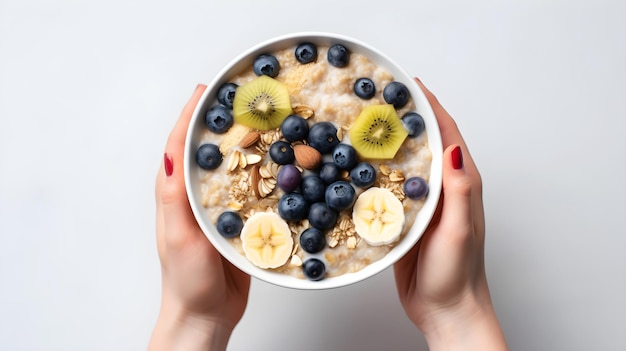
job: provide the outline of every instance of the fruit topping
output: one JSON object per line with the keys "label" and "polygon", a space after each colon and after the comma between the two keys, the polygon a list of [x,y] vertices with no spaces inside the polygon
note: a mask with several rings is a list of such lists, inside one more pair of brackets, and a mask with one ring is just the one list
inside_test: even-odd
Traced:
{"label": "fruit topping", "polygon": [[408,101],[410,95],[408,89],[403,83],[396,81],[390,83],[384,88],[383,93],[383,97],[386,102],[393,105],[398,109],[403,107]]}
{"label": "fruit topping", "polygon": [[392,159],[406,138],[408,134],[392,105],[387,104],[385,105],[371,105],[364,108],[357,119],[352,126],[349,132],[350,140],[353,146],[361,157],[368,159]]}
{"label": "fruit topping", "polygon": [[266,130],[279,127],[285,118],[291,114],[292,110],[289,98],[289,93],[287,87],[283,84],[267,76],[263,75],[239,87],[235,96],[233,106],[233,111],[235,122],[254,128],[261,130]]}
{"label": "fruit topping", "polygon": [[301,188],[301,192],[304,198],[307,202],[312,203],[324,201],[325,184],[318,175],[307,175],[302,179]]}
{"label": "fruit topping", "polygon": [[376,246],[385,245],[394,242],[401,234],[404,223],[405,217],[403,205],[397,197],[389,190],[385,188],[373,187],[360,194],[354,205],[352,217],[355,227],[356,233],[364,240],[371,245]]}
{"label": "fruit topping", "polygon": [[325,192],[325,200],[327,205],[335,210],[340,211],[350,208],[354,204],[355,200],[355,190],[349,182],[340,180],[333,183],[328,186]]}
{"label": "fruit topping", "polygon": [[334,227],[337,221],[338,215],[337,211],[330,208],[326,203],[322,202],[318,202],[311,205],[309,211],[308,218],[309,222],[312,226],[321,230],[326,230]]}
{"label": "fruit topping", "polygon": [[346,47],[340,44],[336,44],[329,47],[327,54],[327,59],[329,63],[333,66],[341,68],[347,66],[349,62],[350,53]]}
{"label": "fruit topping", "polygon": [[215,105],[208,110],[205,116],[205,121],[208,128],[213,132],[218,134],[222,134],[226,132],[232,126],[234,122],[232,114],[229,109],[222,105]]}
{"label": "fruit topping", "polygon": [[402,122],[404,126],[408,132],[408,136],[412,138],[419,136],[423,132],[425,128],[425,124],[423,119],[421,115],[420,115],[415,112],[409,112],[402,117]]}
{"label": "fruit topping", "polygon": [[269,154],[272,160],[276,163],[280,165],[284,165],[289,164],[294,162],[295,158],[294,151],[292,147],[288,142],[282,141],[277,141],[271,144],[269,151]]}
{"label": "fruit topping", "polygon": [[280,128],[283,135],[285,139],[291,142],[300,141],[305,140],[309,132],[309,127],[305,119],[300,116],[296,115],[290,115],[283,121]]}
{"label": "fruit topping", "polygon": [[301,173],[293,164],[288,164],[280,167],[277,177],[277,184],[280,189],[287,193],[293,192],[295,190],[299,187],[302,179]]}
{"label": "fruit topping", "polygon": [[243,227],[243,222],[241,218],[237,213],[230,211],[226,211],[221,213],[217,220],[216,227],[217,231],[223,236],[227,238],[233,238],[239,236]]}
{"label": "fruit topping", "polygon": [[253,69],[256,75],[259,76],[265,75],[274,78],[278,75],[280,68],[279,62],[275,56],[267,54],[263,54],[258,56],[255,60],[253,64]]}
{"label": "fruit topping", "polygon": [[404,186],[404,191],[406,196],[412,199],[417,200],[424,198],[428,194],[429,188],[428,184],[423,178],[419,177],[411,177],[405,181]]}
{"label": "fruit topping", "polygon": [[366,100],[370,99],[374,96],[376,92],[376,88],[374,83],[371,79],[367,78],[360,78],[356,80],[353,88],[356,95],[361,98]]}
{"label": "fruit topping", "polygon": [[276,268],[286,263],[290,256],[293,248],[293,241],[289,227],[285,221],[281,219],[279,215],[271,212],[261,212],[253,214],[245,223],[240,234],[243,250],[248,260],[260,268]]}
{"label": "fruit topping", "polygon": [[228,108],[232,109],[235,95],[238,85],[234,83],[224,83],[219,89],[216,97],[218,102]]}
{"label": "fruit topping", "polygon": [[323,279],[326,270],[325,265],[321,260],[314,258],[310,258],[303,263],[303,272],[306,277],[311,280],[315,281]]}
{"label": "fruit topping", "polygon": [[333,161],[337,167],[341,170],[350,170],[358,163],[356,151],[353,146],[343,143],[339,143],[334,149],[332,153],[332,157]]}
{"label": "fruit topping", "polygon": [[376,172],[373,166],[366,162],[359,162],[350,172],[350,177],[352,182],[357,186],[362,188],[366,188],[372,185],[376,178]]}
{"label": "fruit topping", "polygon": [[305,64],[310,63],[316,61],[318,53],[317,52],[317,48],[314,44],[310,43],[302,43],[297,46],[295,50],[295,56],[298,62]]}
{"label": "fruit topping", "polygon": [[339,174],[340,170],[339,169],[335,164],[334,162],[328,162],[323,164],[319,171],[319,176],[326,185],[330,184],[334,182],[339,179]]}
{"label": "fruit topping", "polygon": [[217,168],[222,163],[223,157],[219,149],[219,147],[213,144],[202,144],[198,149],[196,153],[196,161],[198,165],[202,168],[206,170],[212,170]]}
{"label": "fruit topping", "polygon": [[308,142],[310,146],[318,150],[321,154],[325,154],[330,153],[339,142],[337,135],[337,130],[335,126],[330,122],[319,122],[310,127],[308,138]]}
{"label": "fruit topping", "polygon": [[288,221],[298,221],[303,219],[307,217],[308,213],[308,204],[302,195],[297,193],[290,193],[282,196],[278,203],[278,212],[282,218]]}
{"label": "fruit topping", "polygon": [[311,227],[306,229],[301,233],[299,241],[301,246],[304,251],[313,254],[317,253],[323,250],[326,245],[326,241],[325,234],[320,230],[314,227]]}

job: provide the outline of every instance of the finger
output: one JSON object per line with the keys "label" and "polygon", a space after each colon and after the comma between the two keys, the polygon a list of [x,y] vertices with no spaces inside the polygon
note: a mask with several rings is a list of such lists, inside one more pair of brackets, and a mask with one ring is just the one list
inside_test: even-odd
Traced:
{"label": "finger", "polygon": [[[194,110],[206,87],[205,85],[199,84],[194,91],[191,97],[184,107],[178,120],[169,135],[165,150],[165,153],[171,155],[184,155],[184,147],[186,135],[190,120]],[[162,162],[157,175],[156,189],[157,201],[157,205],[159,204],[161,191],[160,188],[166,176],[164,166],[164,162]],[[173,165],[176,166],[177,162]]]}
{"label": "finger", "polygon": [[440,222],[440,226],[445,233],[458,233],[461,237],[465,232],[473,233],[472,200],[472,183],[464,167],[463,151],[460,145],[451,145],[444,150],[443,167],[443,197],[442,218]]}
{"label": "finger", "polygon": [[195,228],[197,224],[190,208],[185,187],[183,167],[185,137],[192,114],[199,100],[206,89],[205,85],[198,85],[191,98],[182,110],[181,114],[168,139],[157,181],[157,212],[160,222],[162,240],[177,246],[184,244],[193,238],[188,236],[198,232]]}
{"label": "finger", "polygon": [[443,107],[433,93],[416,77],[416,81],[426,96],[436,116],[440,129],[442,137],[442,142],[445,149],[448,145],[456,144],[460,145],[464,161],[464,168],[469,176],[472,184],[473,199],[475,212],[474,216],[475,229],[476,233],[482,235],[484,232],[484,219],[482,195],[482,179],[477,167],[461,134],[455,121]]}
{"label": "finger", "polygon": [[401,259],[394,266],[398,291],[410,294],[416,287],[415,276],[420,262],[439,262],[435,265],[424,266],[421,270],[432,271],[431,277],[442,272],[454,272],[459,266],[459,260],[464,257],[464,251],[471,240],[474,232],[473,226],[471,182],[463,166],[463,156],[461,146],[454,144],[446,148],[443,155],[443,193],[437,211],[442,211],[436,214],[420,241]]}

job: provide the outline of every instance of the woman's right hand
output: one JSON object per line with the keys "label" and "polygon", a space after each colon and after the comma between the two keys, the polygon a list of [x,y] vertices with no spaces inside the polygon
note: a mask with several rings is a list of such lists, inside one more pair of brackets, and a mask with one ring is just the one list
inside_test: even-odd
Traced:
{"label": "woman's right hand", "polygon": [[482,195],[482,183],[480,175],[455,122],[429,90],[417,79],[433,109],[440,127],[444,149],[443,160],[443,189],[436,213],[420,241],[394,267],[396,283],[401,303],[408,316],[424,334],[431,350],[447,349],[462,350],[507,350],[505,339],[493,308],[485,274],[484,255],[485,226]]}

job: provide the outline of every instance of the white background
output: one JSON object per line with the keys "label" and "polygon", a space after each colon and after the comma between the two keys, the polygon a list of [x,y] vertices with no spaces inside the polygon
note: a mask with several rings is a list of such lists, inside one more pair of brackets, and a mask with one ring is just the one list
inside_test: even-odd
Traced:
{"label": "white background", "polygon": [[[352,36],[380,49],[425,82],[457,120],[483,176],[487,222],[486,265],[494,303],[512,350],[626,350],[626,307],[626,20],[625,1],[378,1],[169,1],[0,0],[0,350],[144,350],[159,310],[160,274],[155,242],[153,185],[166,139],[182,107],[198,82],[207,83],[235,55],[260,41],[293,31],[330,31]],[[397,300],[391,269],[348,288],[317,292],[292,291],[253,280],[248,308],[229,345],[229,350],[427,350],[423,337],[407,319]]]}

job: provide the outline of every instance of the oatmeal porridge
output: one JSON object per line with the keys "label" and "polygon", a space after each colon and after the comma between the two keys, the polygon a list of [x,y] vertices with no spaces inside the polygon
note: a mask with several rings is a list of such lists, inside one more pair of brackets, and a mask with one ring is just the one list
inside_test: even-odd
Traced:
{"label": "oatmeal porridge", "polygon": [[304,279],[316,280],[358,271],[383,257],[406,235],[428,195],[428,182],[432,158],[424,125],[406,88],[385,69],[359,53],[351,53],[339,45],[328,47],[306,43],[287,49],[260,55],[249,68],[232,77],[220,89],[211,108],[206,113],[206,127],[196,157],[201,175],[202,204],[219,233],[226,237],[236,250],[256,266]]}

